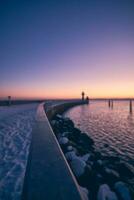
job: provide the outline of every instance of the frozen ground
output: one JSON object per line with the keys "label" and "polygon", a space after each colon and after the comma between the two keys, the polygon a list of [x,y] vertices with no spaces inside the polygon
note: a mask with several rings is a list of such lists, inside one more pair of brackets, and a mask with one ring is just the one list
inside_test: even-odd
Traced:
{"label": "frozen ground", "polygon": [[24,177],[27,162],[27,158],[29,153],[29,149],[31,140],[31,134],[32,130],[35,120],[36,112],[37,108],[37,104],[29,104],[25,105],[21,105],[8,107],[0,107],[0,200],[19,200],[21,199],[21,195]]}

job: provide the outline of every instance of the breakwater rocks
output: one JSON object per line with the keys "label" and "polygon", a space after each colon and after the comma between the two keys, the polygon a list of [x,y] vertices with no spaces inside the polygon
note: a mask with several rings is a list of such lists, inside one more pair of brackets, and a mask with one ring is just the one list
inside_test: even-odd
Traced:
{"label": "breakwater rocks", "polygon": [[84,193],[85,200],[89,199],[90,200],[132,200],[132,193],[126,183],[127,178],[132,177],[132,173],[128,166],[123,163],[119,158],[115,157],[110,157],[102,156],[101,153],[96,151],[94,147],[94,142],[86,133],[82,133],[80,130],[75,127],[73,122],[69,118],[65,118],[60,115],[56,115],[51,121],[51,125],[64,154],[80,186],[82,193]]}

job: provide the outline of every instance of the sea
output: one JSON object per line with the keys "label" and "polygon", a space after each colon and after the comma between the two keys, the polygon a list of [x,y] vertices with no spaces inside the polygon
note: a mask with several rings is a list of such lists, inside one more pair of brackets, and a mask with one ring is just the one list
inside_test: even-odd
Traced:
{"label": "sea", "polygon": [[[105,156],[114,156],[118,157],[124,162],[128,164],[134,175],[134,101],[132,102],[133,104],[133,112],[130,112],[129,104],[130,102],[126,100],[118,100],[113,101],[113,106],[109,107],[109,102],[106,100],[92,100],[86,105],[82,105],[74,107],[68,110],[64,115],[65,116],[70,118],[74,122],[76,127],[79,128],[82,132],[86,133],[94,140],[95,144],[95,149]],[[134,180],[132,180],[131,184],[134,184]]]}

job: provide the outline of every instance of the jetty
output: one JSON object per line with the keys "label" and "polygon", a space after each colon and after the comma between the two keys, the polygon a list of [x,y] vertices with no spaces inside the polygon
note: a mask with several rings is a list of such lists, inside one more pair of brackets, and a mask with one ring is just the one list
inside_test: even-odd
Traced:
{"label": "jetty", "polygon": [[82,200],[83,196],[81,192],[74,176],[66,160],[58,143],[54,133],[50,125],[49,121],[55,114],[63,112],[69,108],[77,105],[86,104],[86,101],[78,100],[69,100],[65,101],[49,101],[45,103],[41,103],[38,107],[37,111],[36,122],[35,128],[33,129],[32,136],[32,142],[30,150],[26,172],[23,191],[22,200],[35,200],[44,199],[51,200],[55,199],[68,200],[68,199],[73,200]]}

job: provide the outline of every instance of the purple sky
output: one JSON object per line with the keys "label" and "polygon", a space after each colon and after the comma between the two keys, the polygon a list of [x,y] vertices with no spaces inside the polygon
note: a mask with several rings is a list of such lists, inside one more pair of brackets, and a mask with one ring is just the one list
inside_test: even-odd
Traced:
{"label": "purple sky", "polygon": [[5,97],[9,95],[19,98],[43,97],[58,98],[66,97],[69,98],[78,97],[83,89],[89,97],[134,97],[134,8],[134,1],[130,0],[107,0],[103,1],[89,0],[69,0],[41,1],[27,0],[20,1],[2,0],[0,3],[0,25],[1,29],[0,34],[0,97]]}

